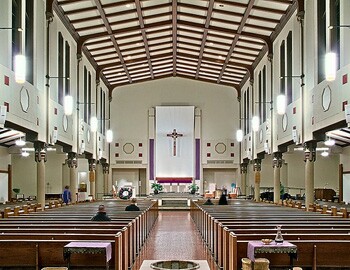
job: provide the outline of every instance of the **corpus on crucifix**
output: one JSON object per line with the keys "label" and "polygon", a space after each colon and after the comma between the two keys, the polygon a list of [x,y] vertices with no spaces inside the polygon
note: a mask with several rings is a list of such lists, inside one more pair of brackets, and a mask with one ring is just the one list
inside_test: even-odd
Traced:
{"label": "corpus on crucifix", "polygon": [[184,134],[177,133],[176,129],[173,129],[173,132],[169,134],[167,134],[167,136],[172,138],[173,140],[173,156],[176,156],[176,140],[178,137],[182,137],[183,135]]}

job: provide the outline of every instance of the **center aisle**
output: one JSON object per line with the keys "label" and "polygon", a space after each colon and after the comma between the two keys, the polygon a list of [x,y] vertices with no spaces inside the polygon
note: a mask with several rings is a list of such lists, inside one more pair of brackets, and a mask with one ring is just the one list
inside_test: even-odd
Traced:
{"label": "center aisle", "polygon": [[141,267],[143,260],[207,260],[211,270],[217,269],[203,241],[192,220],[188,211],[160,211],[158,219],[148,239],[134,265],[133,270],[137,270]]}

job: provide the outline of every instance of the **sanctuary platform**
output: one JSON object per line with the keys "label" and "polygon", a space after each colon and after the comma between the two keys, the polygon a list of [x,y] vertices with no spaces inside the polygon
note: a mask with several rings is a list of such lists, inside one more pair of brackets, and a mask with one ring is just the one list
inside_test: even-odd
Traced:
{"label": "sanctuary platform", "polygon": [[158,201],[158,205],[160,210],[189,210],[190,208],[190,201],[193,200],[198,200],[203,198],[203,197],[197,194],[184,193],[174,192],[164,192],[166,193],[161,193],[148,196],[149,199],[153,199]]}

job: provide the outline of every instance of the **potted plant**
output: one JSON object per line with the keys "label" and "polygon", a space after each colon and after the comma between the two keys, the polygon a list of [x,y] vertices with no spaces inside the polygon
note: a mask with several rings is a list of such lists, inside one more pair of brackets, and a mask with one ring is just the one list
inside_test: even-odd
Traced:
{"label": "potted plant", "polygon": [[20,189],[18,188],[13,188],[12,190],[15,194],[15,199],[14,197],[13,201],[17,201],[18,197],[19,192],[20,194]]}
{"label": "potted plant", "polygon": [[189,189],[191,194],[195,194],[199,189],[199,186],[194,183],[190,185],[189,184],[188,189]]}
{"label": "potted plant", "polygon": [[159,192],[163,190],[163,186],[161,184],[157,183],[152,183],[151,189],[152,188],[154,192],[154,194],[158,194]]}

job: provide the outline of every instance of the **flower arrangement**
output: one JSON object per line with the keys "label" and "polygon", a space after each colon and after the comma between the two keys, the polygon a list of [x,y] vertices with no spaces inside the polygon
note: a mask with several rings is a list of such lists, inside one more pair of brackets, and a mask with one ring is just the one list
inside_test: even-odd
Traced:
{"label": "flower arrangement", "polygon": [[121,188],[120,188],[119,192],[118,196],[119,194],[119,198],[126,200],[130,199],[132,196],[132,188],[128,187],[123,187]]}
{"label": "flower arrangement", "polygon": [[191,194],[195,194],[199,189],[199,186],[193,183],[194,184],[189,185],[188,188],[189,189]]}
{"label": "flower arrangement", "polygon": [[152,188],[154,192],[154,194],[158,194],[159,192],[163,190],[163,186],[161,184],[157,183],[152,183],[151,189]]}

